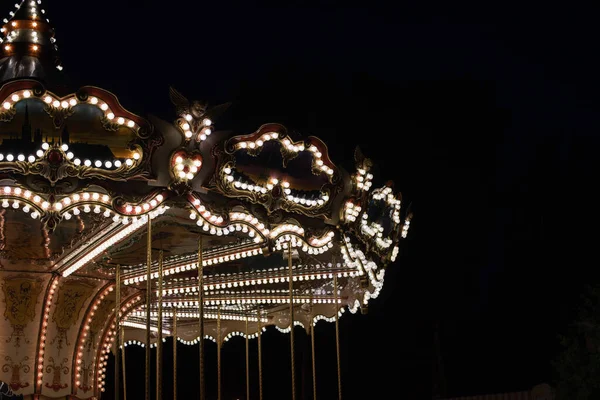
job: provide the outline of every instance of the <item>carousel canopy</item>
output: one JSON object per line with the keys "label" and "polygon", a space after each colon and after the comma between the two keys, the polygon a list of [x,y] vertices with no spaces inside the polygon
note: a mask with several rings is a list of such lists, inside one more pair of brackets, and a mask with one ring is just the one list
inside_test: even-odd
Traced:
{"label": "carousel canopy", "polygon": [[166,92],[173,104],[173,121],[140,116],[125,109],[114,94],[97,87],[83,87],[63,93],[52,89],[63,84],[54,35],[40,0],[19,2],[2,25],[0,72],[0,269],[4,310],[0,356],[4,363],[0,377],[17,393],[59,397],[91,398],[103,392],[107,354],[115,345],[116,311],[120,310],[125,344],[147,343],[147,322],[150,315],[150,343],[172,334],[176,322],[178,341],[196,344],[200,335],[222,343],[235,335],[259,336],[265,326],[274,325],[284,331],[294,324],[308,328],[320,319],[332,320],[344,312],[364,311],[382,289],[386,267],[396,260],[402,240],[407,237],[412,215],[391,183],[373,188],[372,161],[356,149],[354,171],[346,171],[329,158],[327,144],[313,136],[297,137],[277,123],[266,123],[252,132],[232,133],[218,130],[218,117],[228,106],[207,107],[204,102],[191,100],[174,88]]}

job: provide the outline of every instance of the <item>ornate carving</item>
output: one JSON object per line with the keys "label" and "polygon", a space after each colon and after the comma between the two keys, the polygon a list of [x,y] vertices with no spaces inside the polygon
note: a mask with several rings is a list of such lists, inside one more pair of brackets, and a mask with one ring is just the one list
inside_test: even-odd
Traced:
{"label": "ornate carving", "polygon": [[[55,128],[59,129],[63,126],[67,118],[73,115],[74,111],[72,106],[64,107],[54,107],[52,103],[44,105],[44,110],[52,119]],[[66,103],[67,105],[70,103]]]}
{"label": "ornate carving", "polygon": [[57,347],[59,354],[63,346],[63,340],[66,345],[71,345],[68,341],[67,334],[68,330],[78,321],[80,312],[85,302],[91,296],[95,286],[85,282],[77,281],[71,281],[63,284],[59,289],[54,311],[52,321],[56,323],[57,329],[57,334],[49,344],[53,344],[58,341]]}
{"label": "ornate carving", "polygon": [[9,122],[13,119],[16,114],[16,110],[12,106],[10,109],[6,110],[5,108],[1,108],[0,111],[0,122]]}
{"label": "ornate carving", "polygon": [[65,364],[69,363],[67,358],[63,358],[60,364],[56,364],[56,363],[53,357],[49,357],[48,363],[45,369],[47,373],[52,373],[52,384],[46,382],[45,387],[52,389],[56,392],[60,390],[68,387],[67,383],[61,384],[61,373],[65,375],[69,373],[70,370]]}
{"label": "ornate carving", "polygon": [[29,357],[25,356],[19,362],[13,361],[12,357],[8,356],[5,356],[6,363],[3,365],[2,370],[4,372],[11,372],[11,379],[9,383],[10,388],[16,391],[29,386],[29,382],[22,382],[20,375],[22,372],[26,374],[31,370],[30,366],[26,363],[29,359]]}
{"label": "ornate carving", "polygon": [[81,375],[82,379],[81,384],[77,387],[85,393],[93,389],[92,383],[94,374],[94,362],[95,361],[91,360],[87,363],[82,363],[81,370]]}
{"label": "ornate carving", "polygon": [[203,141],[202,135],[207,136],[210,132],[212,122],[222,114],[230,107],[231,103],[225,103],[208,109],[208,104],[197,100],[190,101],[173,87],[169,87],[169,93],[170,99],[176,108],[176,112],[179,117],[176,121],[176,124],[182,132],[187,141],[193,138],[197,142]]}
{"label": "ornate carving", "polygon": [[[24,336],[23,329],[28,323],[33,321],[35,317],[35,307],[42,289],[42,282],[36,279],[27,277],[12,277],[4,280],[2,288],[4,292],[4,301],[6,305],[4,315],[11,325],[13,329],[11,336],[5,342],[10,343],[15,339],[15,347],[20,347],[20,340]],[[25,342],[29,344],[29,340],[25,338]]]}

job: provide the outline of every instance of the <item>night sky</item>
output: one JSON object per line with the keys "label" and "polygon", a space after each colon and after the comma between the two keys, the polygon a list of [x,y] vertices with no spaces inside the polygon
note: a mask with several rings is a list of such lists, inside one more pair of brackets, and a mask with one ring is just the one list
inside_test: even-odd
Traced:
{"label": "night sky", "polygon": [[[393,8],[377,1],[270,2],[204,1],[44,1],[73,90],[89,83],[115,92],[125,107],[142,115],[150,113],[172,121],[176,115],[167,95],[169,84],[191,98],[207,99],[212,105],[231,100],[233,105],[216,127],[247,134],[266,122],[279,122],[303,134],[319,136],[329,144],[332,159],[353,172],[353,149],[358,145],[377,165],[375,186],[391,179],[415,212],[408,241],[398,262],[388,269],[382,296],[370,303],[369,315],[344,316],[341,321],[345,399],[376,391],[372,398],[431,398],[434,325],[438,324],[447,396],[519,391],[555,379],[550,362],[558,351],[557,335],[567,328],[583,284],[598,280],[593,234],[597,200],[599,63],[595,11],[562,3],[503,2],[494,4],[448,2],[444,4],[403,2]],[[272,331],[265,335],[265,398],[286,398],[275,395],[277,388],[289,396],[289,336]],[[321,398],[336,398],[334,324],[318,324]],[[243,339],[224,346],[226,397],[244,394]],[[187,354],[189,369],[181,374],[179,391],[196,390],[195,348]],[[142,380],[133,371],[127,385],[143,390]],[[132,350],[130,360],[143,360],[143,349]],[[214,390],[215,372],[209,372],[209,392]],[[213,348],[207,363],[216,364]]]}

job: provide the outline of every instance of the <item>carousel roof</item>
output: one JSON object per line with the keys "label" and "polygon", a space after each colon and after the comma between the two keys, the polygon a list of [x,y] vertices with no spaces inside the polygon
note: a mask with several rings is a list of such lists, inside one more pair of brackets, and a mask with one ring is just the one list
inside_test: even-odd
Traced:
{"label": "carousel roof", "polygon": [[[221,342],[238,333],[255,337],[269,324],[288,331],[291,321],[307,328],[317,321],[365,308],[382,289],[386,267],[396,259],[402,240],[407,237],[412,215],[391,183],[373,188],[372,161],[356,149],[354,171],[346,171],[329,158],[327,144],[315,136],[292,137],[283,125],[268,122],[252,132],[234,133],[218,130],[218,117],[228,105],[207,108],[203,101],[191,101],[172,87],[168,93],[174,105],[173,121],[136,115],[122,106],[115,95],[98,87],[86,86],[63,96],[51,91],[61,69],[53,32],[40,1],[22,1],[4,22],[0,66],[0,273],[6,306],[1,334],[6,343],[0,351],[8,366],[1,376],[16,391],[56,397],[70,395],[88,399],[103,390],[106,355],[115,339],[116,269],[121,274],[120,307],[124,318],[126,344],[144,342],[148,311],[153,344],[160,330],[170,336],[176,314],[178,340],[189,344],[199,341],[199,293],[203,296],[204,336]],[[152,292],[148,309],[145,296],[149,278]],[[57,383],[54,373],[57,367],[67,371]]]}

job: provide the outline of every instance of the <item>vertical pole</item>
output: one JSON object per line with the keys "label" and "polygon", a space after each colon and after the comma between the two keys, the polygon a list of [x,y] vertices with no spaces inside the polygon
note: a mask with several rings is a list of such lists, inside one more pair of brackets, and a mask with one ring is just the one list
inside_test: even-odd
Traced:
{"label": "vertical pole", "polygon": [[150,370],[151,357],[150,348],[151,332],[150,332],[151,300],[152,289],[151,282],[151,266],[152,260],[151,247],[152,243],[151,226],[151,219],[149,214],[147,217],[147,274],[146,278],[147,282],[146,287],[146,340],[145,347],[145,399],[150,400],[151,393]]}
{"label": "vertical pole", "polygon": [[[314,318],[311,312],[310,328],[311,334],[311,347],[312,369],[313,391],[313,400],[317,400],[317,392],[316,369],[315,346],[315,329]],[[311,306],[312,308],[312,303]]]}
{"label": "vertical pole", "polygon": [[289,304],[290,322],[290,340],[291,362],[291,373],[292,395],[292,400],[296,399],[295,359],[294,354],[294,314],[293,291],[293,281],[292,258],[292,248],[291,241],[288,245],[288,256],[289,278]]}
{"label": "vertical pole", "polygon": [[163,297],[163,251],[160,249],[158,263],[158,293],[157,297],[158,309],[158,322],[157,320],[158,333],[156,349],[156,400],[162,400],[162,338],[163,340],[162,323],[162,313],[163,309],[162,305]]}
{"label": "vertical pole", "polygon": [[177,335],[177,308],[173,306],[173,323],[172,321],[173,327],[172,331],[173,343],[173,400],[177,400],[177,340],[178,342]]}
{"label": "vertical pole", "polygon": [[221,340],[222,342],[221,333],[221,308],[220,303],[217,307],[217,370],[218,368],[217,375],[217,400],[222,400],[221,391],[222,387],[221,364]]}
{"label": "vertical pole", "polygon": [[203,285],[203,238],[200,234],[198,245],[198,301],[199,323],[199,372],[200,396],[200,400],[205,400],[204,362],[204,323],[203,300],[203,294],[204,290]]}
{"label": "vertical pole", "polygon": [[115,306],[116,331],[115,358],[114,381],[114,396],[115,400],[120,400],[120,365],[119,354],[121,342],[120,333],[120,327],[121,323],[120,319],[121,315],[121,294],[120,275],[121,271],[120,265],[117,265],[116,268],[115,281],[116,291],[115,295],[116,299]]}
{"label": "vertical pole", "polygon": [[341,400],[342,398],[341,368],[340,357],[339,329],[339,318],[338,314],[339,310],[338,301],[338,295],[337,272],[334,276],[334,289],[335,317],[336,339],[336,346],[337,368],[338,394],[338,399]]}
{"label": "vertical pole", "polygon": [[126,374],[126,360],[124,342],[124,328],[125,327],[121,326],[121,343],[123,346],[123,348],[121,352],[122,362],[123,394],[123,399],[125,400],[127,399],[127,395]]}
{"label": "vertical pole", "polygon": [[257,333],[258,347],[258,358],[259,380],[259,400],[263,400],[263,388],[262,365],[262,348],[261,344],[262,328],[261,313],[260,308],[257,309],[258,319],[258,329]]}
{"label": "vertical pole", "polygon": [[246,314],[245,323],[246,345],[245,351],[246,353],[246,400],[250,400],[250,381],[249,360],[249,338],[248,321],[248,317]]}

